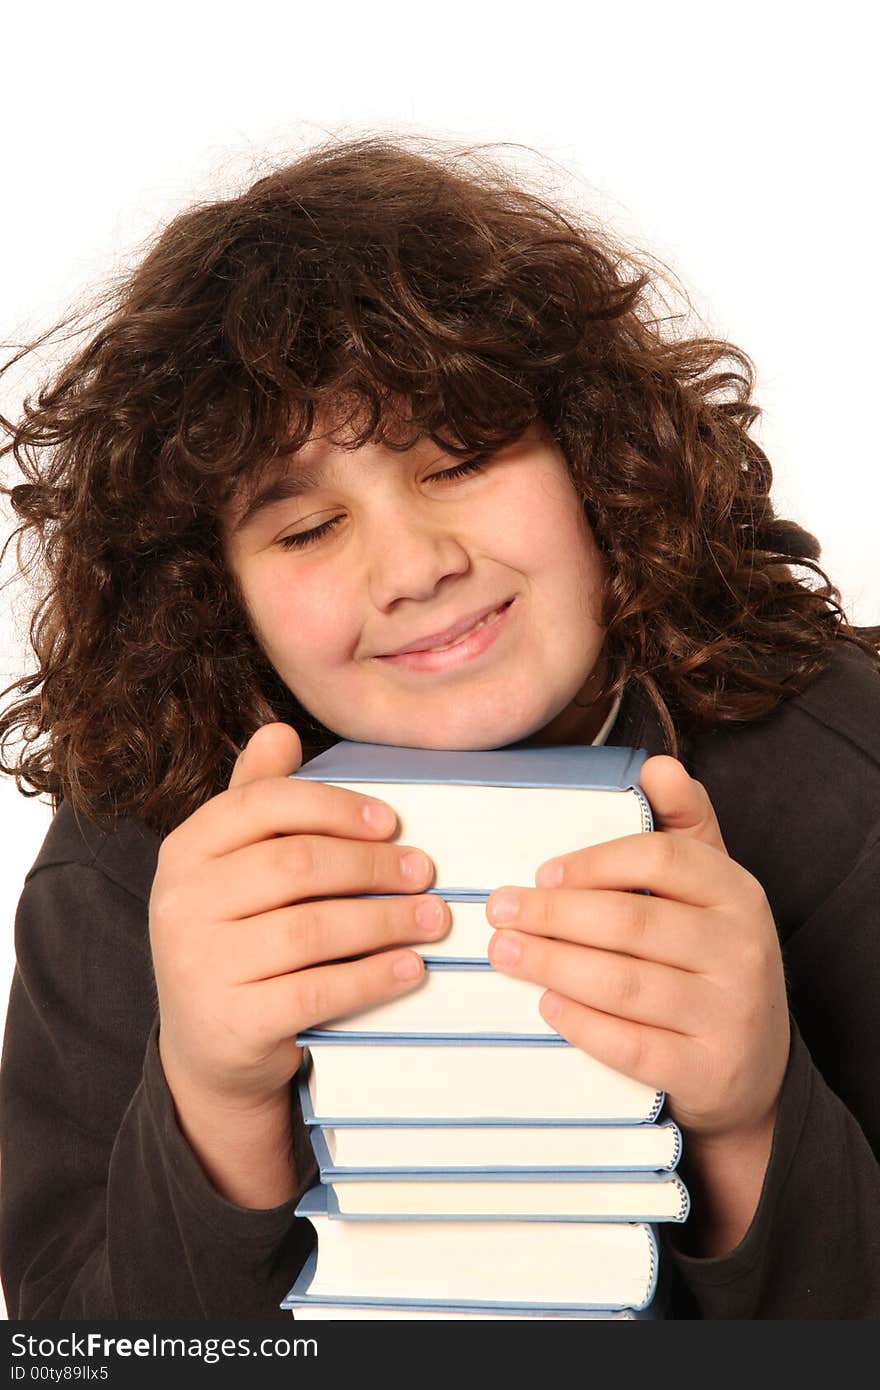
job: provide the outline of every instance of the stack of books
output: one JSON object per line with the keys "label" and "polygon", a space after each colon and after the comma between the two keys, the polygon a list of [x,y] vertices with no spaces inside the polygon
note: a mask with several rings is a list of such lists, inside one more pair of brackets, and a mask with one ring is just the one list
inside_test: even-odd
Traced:
{"label": "stack of books", "polygon": [[302,1109],[318,1162],[319,1181],[302,1196],[296,1211],[315,1225],[318,1246],[281,1305],[297,1318],[630,1318],[658,1316],[658,1222],[685,1220],[690,1200],[677,1172],[681,1133],[662,1113],[664,1093],[615,1072],[561,1038],[537,1011],[543,987],[498,973],[489,964],[486,899],[504,884],[531,887],[543,861],[612,838],[652,829],[651,810],[637,782],[645,751],[607,746],[448,751],[341,742],[292,775],[346,786],[389,802],[398,815],[397,841],[425,849],[436,866],[434,891],[449,903],[453,925],[442,941],[414,947],[426,958],[426,974],[415,990],[300,1034],[305,1053],[299,1084]]}

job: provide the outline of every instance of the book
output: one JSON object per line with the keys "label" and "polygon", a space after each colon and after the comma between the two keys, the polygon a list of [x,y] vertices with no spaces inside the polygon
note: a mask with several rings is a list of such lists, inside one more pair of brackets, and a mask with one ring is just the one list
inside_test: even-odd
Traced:
{"label": "book", "polygon": [[472,1121],[525,1123],[539,1121],[621,1124],[653,1121],[660,1115],[665,1093],[617,1072],[557,1036],[526,1041],[485,1038],[412,1038],[379,1035],[329,1034],[301,1033],[295,1041],[308,1049],[303,1064],[313,1117],[322,1125],[359,1120],[392,1123],[416,1119],[426,1122]]}
{"label": "book", "polygon": [[315,1118],[306,1079],[301,1074],[297,1082],[303,1122],[307,1125],[322,1181],[366,1169],[387,1174],[443,1169],[450,1173],[465,1173],[491,1169],[522,1171],[541,1168],[570,1173],[610,1169],[621,1171],[670,1171],[676,1167],[681,1151],[681,1133],[670,1119],[661,1122],[623,1125],[538,1123],[534,1124],[427,1124],[410,1121],[386,1126],[367,1121],[320,1125]]}
{"label": "book", "polygon": [[398,1321],[443,1319],[450,1320],[520,1320],[539,1317],[545,1320],[618,1320],[635,1319],[638,1315],[631,1310],[572,1313],[545,1313],[538,1309],[527,1311],[510,1310],[493,1312],[487,1309],[468,1309],[461,1306],[425,1305],[420,1309],[401,1304],[370,1305],[345,1303],[324,1303],[305,1296],[299,1301],[284,1302],[279,1306],[292,1308],[296,1320],[372,1320],[377,1319]]}
{"label": "book", "polygon": [[318,1159],[319,1181],[300,1198],[295,1214],[314,1223],[318,1247],[282,1305],[300,1318],[629,1318],[658,1315],[658,1222],[685,1220],[690,1198],[675,1170],[682,1137],[673,1123],[658,1124],[664,1092],[624,1077],[571,1045],[539,1016],[543,987],[496,972],[488,959],[487,897],[505,882],[531,886],[544,860],[620,836],[652,830],[650,809],[637,781],[645,750],[589,747],[480,750],[431,750],[342,742],[295,773],[380,797],[397,813],[396,840],[426,849],[437,870],[427,890],[448,901],[453,926],[442,941],[418,945],[428,967],[420,984],[404,995],[324,1021],[296,1037],[305,1050],[299,1085],[302,1112]]}
{"label": "book", "polygon": [[426,1173],[401,1172],[392,1177],[365,1169],[355,1174],[333,1173],[320,1181],[326,1187],[329,1216],[388,1217],[417,1216],[431,1221],[467,1217],[478,1221],[496,1219],[599,1221],[683,1222],[689,1211],[689,1197],[684,1185],[675,1173],[623,1173],[614,1170],[565,1175],[546,1169],[519,1172],[497,1169],[469,1175],[452,1175],[441,1169]]}
{"label": "book", "polygon": [[[480,963],[488,964],[488,944],[494,929],[486,914],[487,893],[478,894],[465,894],[428,889],[426,895],[441,897],[449,905],[451,924],[445,936],[438,940],[423,943],[417,942],[407,943],[410,948],[418,952],[428,963],[441,962],[460,964]],[[396,896],[391,894],[362,895],[377,900]]]}
{"label": "book", "polygon": [[514,1311],[533,1309],[574,1311],[644,1307],[650,1302],[657,1280],[658,1247],[654,1229],[650,1224],[534,1219],[428,1221],[416,1218],[340,1219],[329,1214],[326,1186],[311,1187],[298,1202],[295,1214],[312,1222],[318,1235],[317,1251],[308,1279],[299,1286],[315,1299],[382,1303],[392,1300],[514,1306]]}
{"label": "book", "polygon": [[542,1125],[423,1125],[401,1124],[394,1126],[356,1125],[312,1128],[310,1133],[322,1177],[351,1174],[364,1168],[384,1173],[433,1171],[440,1167],[451,1174],[500,1169],[525,1172],[542,1167],[565,1173],[590,1172],[612,1169],[621,1172],[673,1171],[681,1151],[680,1133],[671,1120],[660,1123],[623,1126],[546,1124]]}
{"label": "book", "polygon": [[426,968],[422,980],[407,993],[327,1021],[318,1028],[306,1031],[312,1038],[329,1032],[421,1036],[559,1037],[558,1032],[539,1014],[539,1003],[547,987],[498,972],[489,964],[437,962]]}
{"label": "book", "polygon": [[289,775],[295,778],[334,783],[388,802],[398,815],[398,832],[388,840],[423,848],[435,863],[435,888],[445,893],[483,894],[506,883],[533,887],[535,873],[544,861],[616,837],[652,830],[651,807],[638,785],[638,773],[647,751],[618,747],[568,746],[489,750],[437,750],[342,741]]}
{"label": "book", "polygon": [[[435,863],[437,892],[449,901],[454,923],[444,958],[438,942],[421,948],[433,961],[419,985],[402,996],[325,1021],[311,1033],[337,1032],[517,1036],[558,1036],[537,1010],[543,987],[494,971],[486,955],[492,929],[484,913],[487,894],[505,881],[533,885],[536,870],[547,857],[610,838],[651,829],[651,810],[636,781],[645,750],[577,746],[493,750],[429,750],[342,741],[291,775],[330,782],[377,795],[393,806],[399,821],[396,839],[425,847]],[[462,835],[462,826],[476,828]]]}
{"label": "book", "polygon": [[608,1308],[568,1310],[547,1305],[535,1306],[480,1302],[467,1303],[401,1299],[379,1301],[352,1296],[347,1299],[315,1295],[309,1292],[314,1275],[317,1258],[316,1252],[312,1252],[293,1286],[280,1305],[281,1309],[289,1310],[296,1320],[516,1320],[531,1319],[568,1321],[575,1320],[642,1320],[657,1319],[661,1306],[657,1293],[640,1311],[629,1308]]}

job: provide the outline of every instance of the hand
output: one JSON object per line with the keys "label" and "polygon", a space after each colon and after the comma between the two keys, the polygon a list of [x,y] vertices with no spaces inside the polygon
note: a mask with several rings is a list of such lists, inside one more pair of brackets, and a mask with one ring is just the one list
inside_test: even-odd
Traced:
{"label": "hand", "polygon": [[[502,893],[513,892],[520,904],[514,930],[497,930],[488,952],[495,968],[549,987],[540,1004],[541,1015],[567,1040],[614,1069],[667,1092],[667,1110],[683,1128],[710,1139],[771,1129],[789,1050],[789,1022],[781,953],[770,907],[758,880],[728,856],[708,794],[674,758],[659,756],[646,760],[640,778],[659,829],[592,846],[551,861],[564,870],[560,886],[498,890],[487,902],[487,917],[495,923],[494,907]],[[652,897],[631,892],[647,888]]]}
{"label": "hand", "polygon": [[[195,1111],[206,1101],[215,1107],[261,1108],[285,1091],[303,1055],[293,1040],[299,1031],[410,990],[422,976],[424,964],[417,952],[385,949],[442,936],[451,922],[447,905],[437,898],[357,899],[354,894],[412,894],[428,885],[434,868],[423,854],[424,873],[408,878],[401,868],[405,847],[381,842],[397,830],[394,813],[385,827],[368,824],[361,812],[373,799],[342,787],[288,777],[303,760],[300,739],[289,725],[271,724],[258,729],[237,760],[228,788],[204,804],[163,840],[150,898],[150,935],[160,1012],[159,1050],[170,1089]],[[440,914],[426,930],[419,925],[415,913],[426,904]]]}

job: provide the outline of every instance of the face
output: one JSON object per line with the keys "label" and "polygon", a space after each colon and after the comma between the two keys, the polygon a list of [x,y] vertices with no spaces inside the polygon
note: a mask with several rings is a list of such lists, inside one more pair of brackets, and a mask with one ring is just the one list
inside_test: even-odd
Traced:
{"label": "face", "polygon": [[[308,711],[343,739],[441,749],[495,748],[522,741],[533,744],[591,741],[611,703],[595,706],[604,633],[599,621],[603,564],[558,446],[540,424],[477,465],[463,464],[425,437],[405,453],[371,443],[351,452],[316,435],[286,465],[286,479],[305,489],[297,496],[277,497],[243,522],[243,504],[233,503],[222,518],[224,558],[240,584],[255,637],[281,678]],[[448,629],[491,612],[482,628],[455,641],[447,651],[424,654]],[[393,656],[405,647],[421,647],[421,654]]]}

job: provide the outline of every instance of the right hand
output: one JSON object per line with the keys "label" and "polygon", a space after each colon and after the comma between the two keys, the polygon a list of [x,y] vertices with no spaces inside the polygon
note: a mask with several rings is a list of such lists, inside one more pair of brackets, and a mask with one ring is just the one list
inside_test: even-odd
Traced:
{"label": "right hand", "polygon": [[[160,1015],[159,1050],[169,1087],[219,1104],[259,1108],[277,1098],[297,1070],[303,1052],[294,1041],[298,1032],[409,991],[422,977],[425,965],[417,951],[387,948],[443,936],[450,925],[449,909],[439,897],[360,899],[355,894],[421,894],[433,879],[433,864],[415,879],[404,876],[401,864],[406,847],[384,842],[397,831],[396,817],[386,828],[372,828],[361,815],[371,798],[339,786],[288,777],[302,764],[301,740],[291,726],[277,722],[259,728],[238,757],[228,789],[214,796],[171,832],[161,844],[149,905],[150,936]],[[416,909],[427,902],[443,909],[435,927],[423,931],[416,922]]]}

